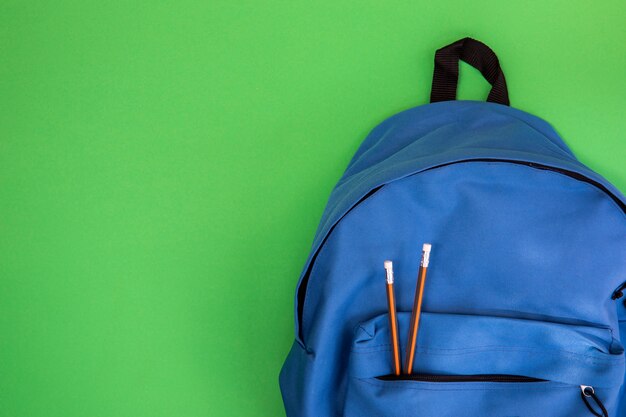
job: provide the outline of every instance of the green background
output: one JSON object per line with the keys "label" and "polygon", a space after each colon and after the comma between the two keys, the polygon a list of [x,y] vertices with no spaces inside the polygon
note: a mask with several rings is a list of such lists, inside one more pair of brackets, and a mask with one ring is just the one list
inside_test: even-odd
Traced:
{"label": "green background", "polygon": [[[468,35],[484,41],[499,54],[508,82],[512,105],[549,120],[582,160],[625,191],[626,11],[623,1],[335,1],[49,1],[1,1],[0,13],[0,417],[180,416],[284,416],[277,377],[293,337],[293,293],[328,195],[362,139],[380,120],[404,109],[428,102],[434,49]],[[483,99],[489,88],[477,72],[463,65],[460,98]]]}

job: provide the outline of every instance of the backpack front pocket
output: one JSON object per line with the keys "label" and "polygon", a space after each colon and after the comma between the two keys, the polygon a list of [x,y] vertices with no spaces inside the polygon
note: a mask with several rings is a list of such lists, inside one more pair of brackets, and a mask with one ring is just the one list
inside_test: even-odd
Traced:
{"label": "backpack front pocket", "polygon": [[[349,377],[344,412],[345,417],[361,416],[452,417],[562,417],[593,416],[581,396],[581,386],[593,387],[594,393],[609,412],[614,409],[624,370],[623,347],[614,339],[610,329],[521,319],[464,315],[423,313],[421,321],[413,375],[391,376],[391,358],[387,316],[381,315],[358,326],[352,345],[349,366]],[[401,336],[406,334],[411,313],[398,313]],[[588,403],[602,416],[601,407],[590,397],[586,397]],[[405,346],[406,340],[401,340],[401,347]]]}

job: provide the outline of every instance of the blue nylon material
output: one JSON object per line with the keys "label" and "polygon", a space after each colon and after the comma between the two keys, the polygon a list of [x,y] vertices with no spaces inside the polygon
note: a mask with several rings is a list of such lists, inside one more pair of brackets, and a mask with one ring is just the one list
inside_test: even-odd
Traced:
{"label": "blue nylon material", "polygon": [[[465,315],[424,313],[420,323],[419,339],[416,354],[414,373],[442,375],[467,375],[486,374],[531,375],[536,378],[578,386],[582,380],[597,389],[607,384],[619,387],[624,371],[624,356],[611,353],[608,348],[612,342],[611,332],[607,329],[519,319]],[[351,349],[349,371],[350,377],[364,379],[390,374],[391,353],[387,315],[380,315],[357,327]],[[401,346],[405,348],[411,312],[400,312],[398,318],[402,341]]]}
{"label": "blue nylon material", "polygon": [[[467,162],[426,170],[450,162],[484,158],[533,162],[577,172],[600,183],[623,202],[623,195],[578,162],[548,124],[514,109],[490,103],[441,102],[403,112],[375,128],[358,151],[331,196],[302,276],[307,273],[311,259],[318,254],[309,271],[301,323],[297,321],[296,340],[281,372],[280,383],[288,416],[442,416],[497,416],[589,416],[580,396],[579,385],[592,385],[614,416],[624,373],[624,360],[615,303],[609,296],[626,278],[626,216],[618,204],[599,188],[556,172],[503,162]],[[406,338],[407,314],[411,310],[421,247],[427,241],[434,246],[425,289],[423,327],[420,332],[416,369],[435,374],[512,374],[547,379],[548,383],[426,383],[411,381],[381,381],[374,377],[392,372],[389,352],[383,260],[393,260],[401,336]],[[385,186],[355,206],[364,195],[381,184]]]}

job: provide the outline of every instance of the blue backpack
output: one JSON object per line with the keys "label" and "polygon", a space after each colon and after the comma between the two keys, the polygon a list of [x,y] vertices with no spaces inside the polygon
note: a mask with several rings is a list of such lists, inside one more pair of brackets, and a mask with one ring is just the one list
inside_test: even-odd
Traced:
{"label": "blue backpack", "polygon": [[[626,416],[626,404],[622,399],[625,365],[620,333],[626,334],[626,309],[621,301],[626,274],[626,199],[612,184],[579,162],[553,128],[543,120],[510,107],[505,78],[493,50],[467,37],[436,52],[431,102],[390,117],[372,131],[359,148],[330,197],[297,288],[295,307],[295,341],[280,373],[280,386],[288,417],[551,417]],[[422,246],[426,241],[432,245],[412,375],[394,375],[383,262],[393,260],[401,353],[404,357]],[[455,101],[459,59],[479,69],[492,86],[487,102]]]}

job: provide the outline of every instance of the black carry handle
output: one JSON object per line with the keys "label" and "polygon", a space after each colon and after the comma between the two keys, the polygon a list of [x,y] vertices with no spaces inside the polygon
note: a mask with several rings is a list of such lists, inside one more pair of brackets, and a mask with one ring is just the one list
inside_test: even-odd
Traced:
{"label": "black carry handle", "polygon": [[430,102],[434,102],[455,100],[459,73],[459,58],[479,70],[492,87],[486,101],[506,105],[510,105],[505,77],[496,55],[489,47],[481,42],[471,38],[464,38],[436,51],[435,58],[435,64]]}

